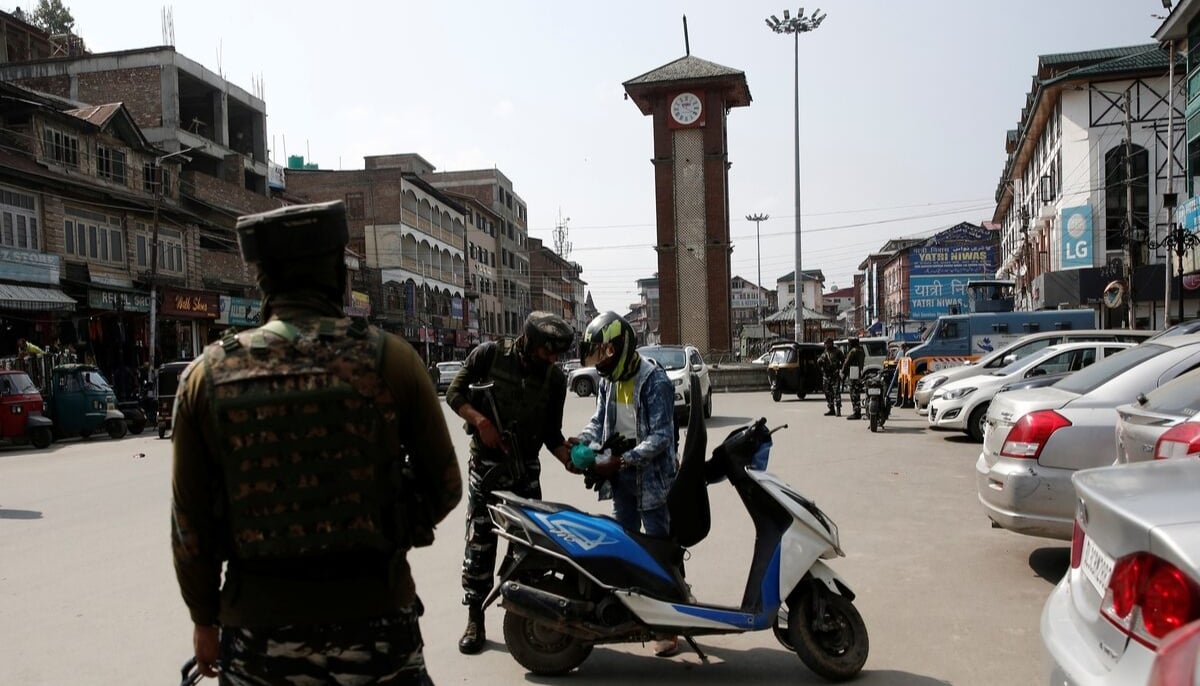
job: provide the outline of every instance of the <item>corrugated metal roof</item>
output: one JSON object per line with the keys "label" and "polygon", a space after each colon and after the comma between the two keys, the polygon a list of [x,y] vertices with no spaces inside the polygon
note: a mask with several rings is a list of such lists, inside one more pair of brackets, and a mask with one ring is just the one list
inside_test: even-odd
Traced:
{"label": "corrugated metal roof", "polygon": [[122,106],[120,102],[76,109],[66,110],[66,114],[82,119],[99,127],[103,127]]}
{"label": "corrugated metal roof", "polygon": [[0,308],[22,310],[56,310],[71,311],[75,309],[76,301],[58,289],[4,284],[0,284]]}
{"label": "corrugated metal roof", "polygon": [[[1045,86],[1062,80],[1114,75],[1137,71],[1161,69],[1165,72],[1169,65],[1169,59],[1167,51],[1156,45],[1148,46],[1142,52],[1123,56],[1069,70],[1043,82]],[[1183,62],[1182,58],[1179,63]]]}
{"label": "corrugated metal roof", "polygon": [[1158,44],[1148,44],[1065,53],[1050,54],[1039,56],[1039,63],[1045,66],[1057,66],[1075,64],[1084,64],[1120,58],[1144,52],[1150,49],[1157,49]]}

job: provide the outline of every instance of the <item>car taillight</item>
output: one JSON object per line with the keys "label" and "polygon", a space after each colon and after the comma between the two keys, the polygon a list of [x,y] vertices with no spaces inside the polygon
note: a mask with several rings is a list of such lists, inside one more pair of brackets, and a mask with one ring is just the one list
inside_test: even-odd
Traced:
{"label": "car taillight", "polygon": [[1072,569],[1079,568],[1081,562],[1084,539],[1084,532],[1077,518],[1073,525],[1072,539],[1070,555],[1070,566]]}
{"label": "car taillight", "polygon": [[1159,437],[1155,447],[1155,460],[1191,457],[1200,457],[1200,423],[1190,422],[1184,422],[1173,427]]}
{"label": "car taillight", "polygon": [[1197,660],[1200,655],[1200,621],[1196,621],[1169,635],[1157,650],[1157,654],[1149,677],[1148,686],[1193,686],[1197,667]]}
{"label": "car taillight", "polygon": [[1200,589],[1180,570],[1170,563],[1151,554],[1142,552],[1124,557],[1116,562],[1109,583],[1102,610],[1108,619],[1130,637],[1152,648],[1167,634],[1200,617]]}
{"label": "car taillight", "polygon": [[1059,429],[1072,425],[1070,421],[1053,410],[1043,410],[1022,416],[1010,430],[1000,452],[1002,456],[1021,458],[1037,459],[1050,436]]}

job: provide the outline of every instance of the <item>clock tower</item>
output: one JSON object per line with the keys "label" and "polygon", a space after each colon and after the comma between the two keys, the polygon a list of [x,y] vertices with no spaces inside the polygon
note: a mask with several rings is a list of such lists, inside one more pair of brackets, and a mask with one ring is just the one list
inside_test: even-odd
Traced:
{"label": "clock tower", "polygon": [[751,98],[744,72],[688,55],[623,83],[627,94],[645,115],[652,116],[657,235],[658,273],[660,296],[659,331],[662,344],[693,344],[703,352],[728,352],[732,349],[731,292],[728,185],[727,115],[731,108],[750,105]]}

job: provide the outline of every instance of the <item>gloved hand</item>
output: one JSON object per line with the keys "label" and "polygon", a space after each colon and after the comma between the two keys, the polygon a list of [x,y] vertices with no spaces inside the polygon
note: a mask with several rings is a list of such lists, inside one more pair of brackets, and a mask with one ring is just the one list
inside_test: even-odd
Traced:
{"label": "gloved hand", "polygon": [[622,461],[621,456],[614,455],[607,460],[597,460],[592,471],[601,479],[606,479],[611,477],[617,473],[621,467]]}

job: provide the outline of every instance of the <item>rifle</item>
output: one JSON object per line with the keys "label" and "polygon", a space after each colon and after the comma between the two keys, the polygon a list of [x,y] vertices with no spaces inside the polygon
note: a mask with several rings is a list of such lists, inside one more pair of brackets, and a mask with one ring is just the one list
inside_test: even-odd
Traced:
{"label": "rifle", "polygon": [[492,391],[494,380],[480,383],[473,383],[469,385],[469,389],[472,393],[484,398],[491,413],[491,417],[500,433],[503,444],[507,447],[511,470],[514,480],[519,481],[525,477],[525,469],[518,439],[514,431],[504,423],[493,396]]}

